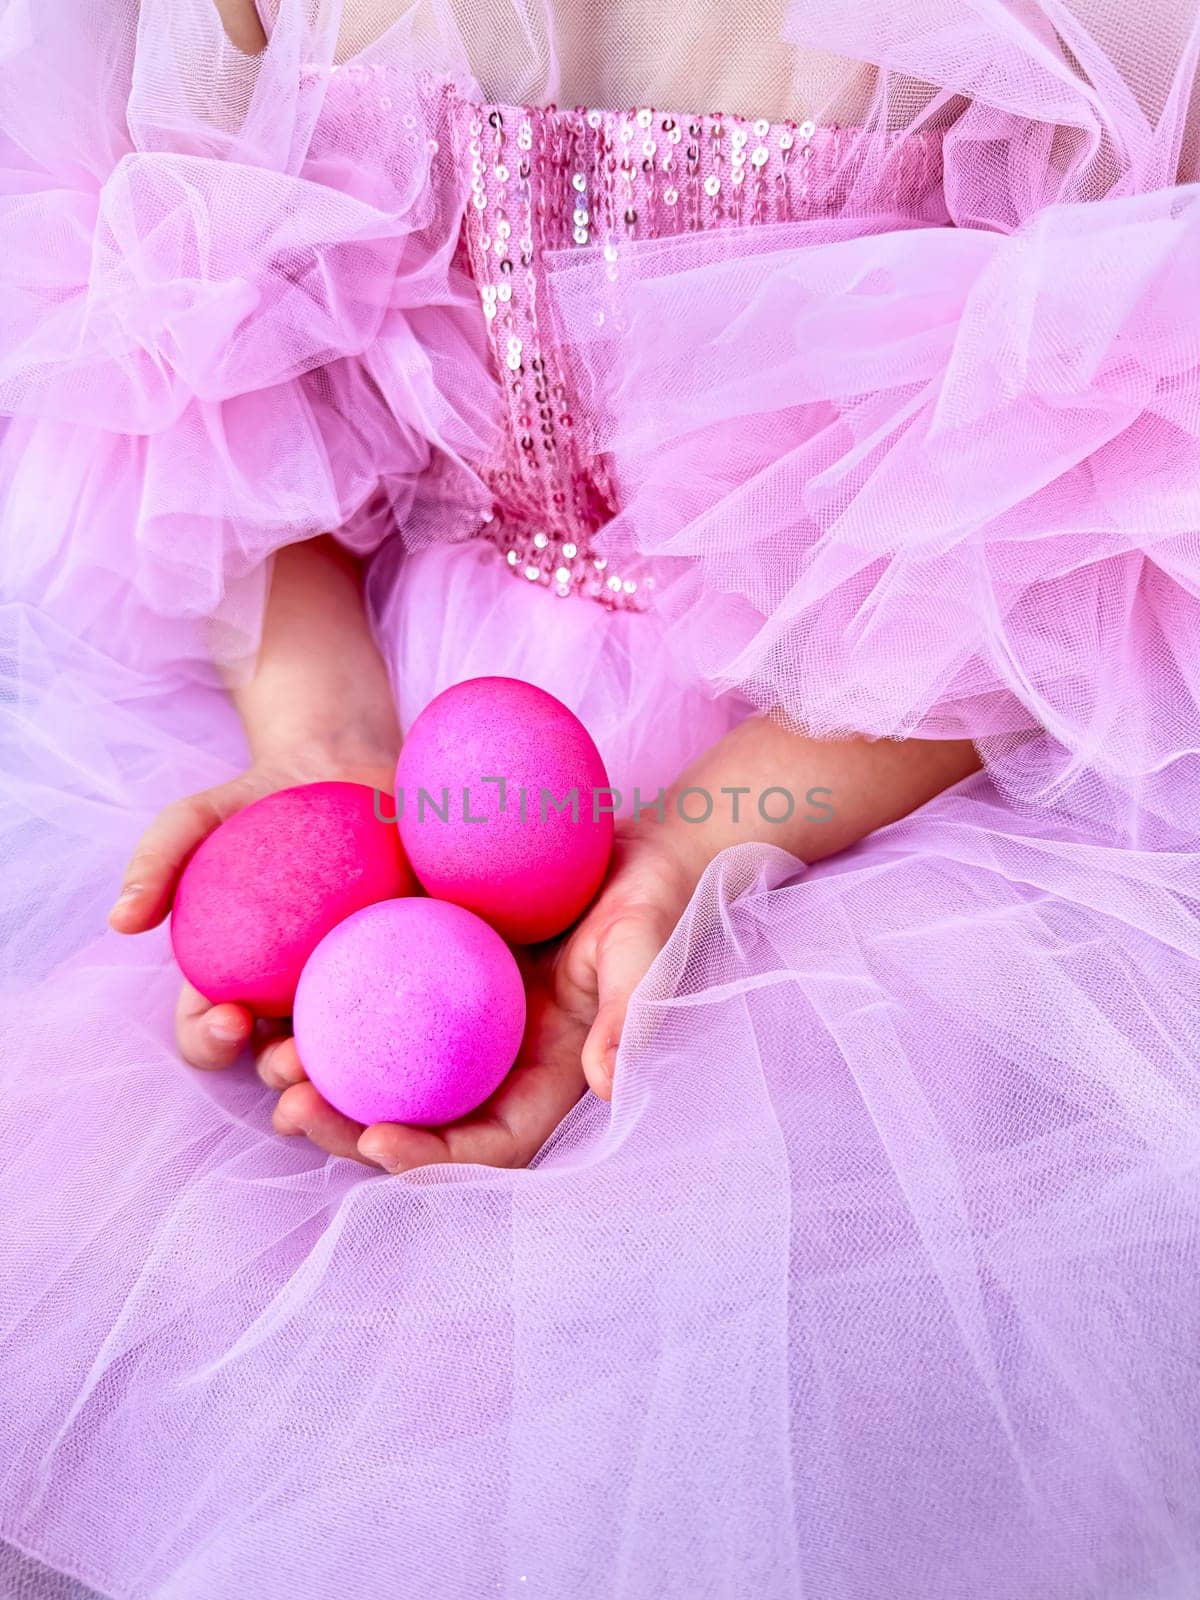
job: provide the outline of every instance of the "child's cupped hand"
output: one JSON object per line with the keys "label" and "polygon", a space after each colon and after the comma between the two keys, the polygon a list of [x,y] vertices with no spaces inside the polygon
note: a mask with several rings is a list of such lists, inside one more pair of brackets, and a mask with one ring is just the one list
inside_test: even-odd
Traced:
{"label": "child's cupped hand", "polygon": [[[169,913],[183,868],[196,849],[222,822],[266,795],[298,785],[337,780],[390,789],[394,775],[394,763],[347,763],[322,749],[302,749],[258,761],[233,780],[171,803],[155,818],[137,844],[124,873],[120,894],[108,917],[112,929],[123,934],[138,934],[159,925]],[[231,1067],[248,1045],[254,1050],[259,1076],[276,1091],[303,1079],[287,1021],[257,1021],[246,1007],[233,1003],[211,1004],[185,981],[177,1003],[175,1027],[178,1050],[188,1064],[203,1071]]]}
{"label": "child's cupped hand", "polygon": [[[604,1099],[611,1095],[616,1053],[630,997],[672,932],[695,882],[664,836],[649,828],[629,827],[618,832],[612,866],[596,901],[576,926],[556,942],[519,954],[527,990],[527,1025],[518,1060],[502,1085],[485,1105],[454,1124],[432,1129],[382,1123],[365,1128],[333,1109],[308,1081],[294,1081],[284,1088],[274,1114],[275,1131],[287,1136],[303,1135],[329,1153],[353,1158],[398,1173],[434,1163],[471,1163],[499,1167],[523,1167],[530,1162],[589,1086]],[[304,1071],[289,1040],[288,1070]]]}
{"label": "child's cupped hand", "polygon": [[[285,1137],[305,1136],[323,1150],[396,1173],[442,1161],[517,1168],[528,1164],[589,1086],[604,1099],[610,1098],[618,1043],[631,995],[667,941],[695,883],[661,829],[619,825],[609,875],[589,910],[563,938],[517,954],[526,983],[528,1021],[515,1067],[486,1105],[443,1129],[378,1123],[368,1129],[333,1108],[307,1080],[288,1021],[258,1021],[244,1005],[212,1005],[189,983],[182,984],[175,1016],[176,1044],[185,1062],[205,1072],[232,1066],[249,1046],[263,1084],[279,1093],[272,1124]],[[235,779],[171,803],[149,825],[131,855],[109,922],[118,933],[136,934],[157,926],[170,912],[176,886],[191,855],[220,824],[256,800],[298,784],[338,780],[387,789],[393,780],[391,764],[346,765],[316,750],[257,761]]]}

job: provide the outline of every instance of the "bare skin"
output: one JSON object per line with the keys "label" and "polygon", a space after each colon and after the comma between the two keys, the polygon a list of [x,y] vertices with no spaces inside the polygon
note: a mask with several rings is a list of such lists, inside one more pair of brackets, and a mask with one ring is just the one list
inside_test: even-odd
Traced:
{"label": "bare skin", "polygon": [[[329,1106],[308,1081],[286,1024],[259,1025],[243,1006],[210,1006],[185,984],[177,1012],[177,1039],[182,1058],[203,1071],[229,1067],[251,1047],[263,1082],[280,1093],[273,1124],[282,1136],[306,1136],[326,1151],[396,1172],[439,1161],[526,1165],[589,1085],[602,1099],[611,1097],[620,1037],[631,996],[675,927],[706,867],[726,846],[752,840],[771,842],[810,862],[828,856],[914,809],[977,768],[978,758],[966,742],[819,742],[797,736],[770,719],[750,719],[702,756],[666,796],[661,820],[655,810],[620,825],[610,875],[589,911],[561,940],[523,955],[530,1016],[518,1063],[485,1107],[450,1127],[431,1130],[383,1124],[364,1129]],[[132,935],[159,924],[167,915],[180,873],[193,850],[225,818],[266,793],[298,783],[338,778],[391,789],[400,740],[387,673],[368,627],[357,566],[328,538],[284,549],[275,560],[259,655],[252,676],[232,693],[246,732],[251,763],[237,780],[168,805],[134,850],[110,921],[115,930]],[[798,797],[794,816],[782,824],[765,821],[754,801],[715,803],[711,818],[697,824],[679,816],[700,814],[688,787],[719,794],[737,787],[757,796],[775,786]],[[814,805],[799,803],[811,791],[830,791]]]}
{"label": "bare skin", "polygon": [[[721,106],[726,112],[783,120],[808,116],[843,126],[859,122],[869,113],[876,89],[876,70],[794,42],[764,51],[762,40],[780,40],[788,8],[784,0],[760,0],[753,29],[704,28],[713,15],[706,4],[698,4],[692,17],[665,16],[648,36],[658,41],[645,81],[625,50],[604,48],[606,39],[620,45],[645,31],[647,0],[609,0],[601,13],[585,0],[555,0],[552,6],[557,70],[555,97],[560,104],[621,105],[648,103],[678,110]],[[507,99],[527,63],[508,64],[506,36],[489,33],[489,11],[462,0],[455,9],[485,94]],[[342,10],[337,59],[347,59],[382,37],[410,7],[407,0],[346,0]],[[243,53],[256,56],[266,47],[271,7],[248,0],[212,0],[229,40]]]}

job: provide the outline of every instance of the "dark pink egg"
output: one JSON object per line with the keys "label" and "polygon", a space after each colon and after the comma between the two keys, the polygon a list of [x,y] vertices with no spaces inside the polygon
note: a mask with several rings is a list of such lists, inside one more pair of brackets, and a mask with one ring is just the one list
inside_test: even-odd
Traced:
{"label": "dark pink egg", "polygon": [[608,868],[614,831],[607,777],[598,749],[580,720],[557,699],[528,683],[494,676],[466,681],[443,692],[416,719],[404,743],[397,770],[397,805],[402,843],[416,876],[430,894],[472,910],[515,944],[535,943],[559,934],[579,916],[594,896]]}
{"label": "dark pink egg", "polygon": [[525,1024],[525,993],[517,963],[507,945],[488,924],[454,904],[422,898],[389,901],[363,910],[336,927],[312,954],[301,977],[294,1008],[295,1041],[309,1079],[331,1105],[360,1123],[393,1122],[433,1126],[453,1121],[479,1106],[496,1090],[515,1061]]}
{"label": "dark pink egg", "polygon": [[289,1015],[303,964],[325,935],[348,916],[375,902],[416,892],[394,822],[387,821],[387,799],[363,784],[324,782],[287,789],[265,797],[235,814],[204,841],[188,863],[177,889],[171,923],[172,945],[183,975],[212,1003],[236,1001],[264,1018]]}

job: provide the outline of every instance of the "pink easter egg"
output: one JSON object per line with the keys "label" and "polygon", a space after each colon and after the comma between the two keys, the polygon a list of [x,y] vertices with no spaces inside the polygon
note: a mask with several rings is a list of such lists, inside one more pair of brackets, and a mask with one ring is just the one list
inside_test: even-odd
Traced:
{"label": "pink easter egg", "polygon": [[390,1122],[435,1126],[456,1120],[484,1102],[499,1086],[515,1061],[525,1025],[525,991],[515,957],[498,934],[478,917],[451,903],[416,898],[388,901],[356,913],[329,933],[306,963],[295,998],[294,1025],[297,1050],[312,1083],[332,1106],[359,1123]]}
{"label": "pink easter egg", "polygon": [[437,696],[415,721],[405,741],[397,768],[397,806],[402,843],[416,876],[429,893],[475,911],[514,944],[534,943],[559,934],[579,916],[594,896],[607,870],[613,839],[612,799],[600,753],[580,720],[558,700],[527,682],[491,676],[462,682]]}
{"label": "pink easter egg", "polygon": [[368,786],[346,782],[323,782],[287,789],[265,797],[232,816],[202,843],[188,863],[177,888],[171,922],[171,940],[183,975],[211,1002],[238,1001],[263,1018],[289,1015],[303,964],[324,936],[347,916],[378,901],[416,892],[394,823],[387,820],[389,802]]}

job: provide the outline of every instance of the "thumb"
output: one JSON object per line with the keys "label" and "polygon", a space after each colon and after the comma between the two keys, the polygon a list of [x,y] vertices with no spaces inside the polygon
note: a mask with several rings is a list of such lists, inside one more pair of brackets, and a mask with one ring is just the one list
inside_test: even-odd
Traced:
{"label": "thumb", "polygon": [[611,923],[599,940],[596,953],[597,1013],[582,1050],[582,1063],[589,1086],[599,1098],[611,1098],[618,1049],[632,995],[666,942],[667,931],[652,910],[628,912]]}
{"label": "thumb", "polygon": [[236,780],[171,803],[156,817],[139,840],[125,870],[120,894],[108,918],[114,930],[124,934],[141,933],[163,921],[170,908],[176,884],[188,859],[202,841],[251,796],[243,780]]}

